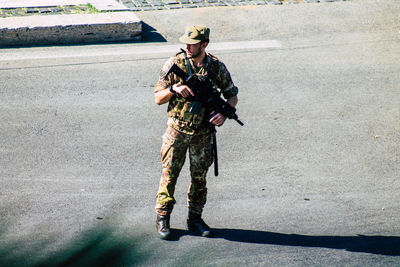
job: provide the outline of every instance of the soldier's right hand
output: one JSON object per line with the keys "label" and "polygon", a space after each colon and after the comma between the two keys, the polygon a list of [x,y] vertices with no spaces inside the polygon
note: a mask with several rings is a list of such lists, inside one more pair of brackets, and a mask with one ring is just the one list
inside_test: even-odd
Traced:
{"label": "soldier's right hand", "polygon": [[177,93],[186,98],[191,95],[194,96],[194,94],[192,90],[186,85],[180,84],[174,84],[173,86],[173,90]]}

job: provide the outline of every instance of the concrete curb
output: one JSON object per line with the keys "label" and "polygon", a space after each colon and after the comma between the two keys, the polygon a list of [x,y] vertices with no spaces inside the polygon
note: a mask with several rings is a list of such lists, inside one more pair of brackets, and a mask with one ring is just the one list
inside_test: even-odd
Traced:
{"label": "concrete curb", "polygon": [[107,13],[84,14],[64,15],[34,16],[5,18],[0,18],[0,46],[21,46],[38,45],[61,44],[104,42],[132,41],[141,40],[142,25],[140,19],[132,12],[111,12]]}

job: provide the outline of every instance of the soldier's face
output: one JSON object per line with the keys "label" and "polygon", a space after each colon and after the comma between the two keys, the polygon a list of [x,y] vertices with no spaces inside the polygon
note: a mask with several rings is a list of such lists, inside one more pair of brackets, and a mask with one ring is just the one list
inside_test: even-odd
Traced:
{"label": "soldier's face", "polygon": [[187,54],[189,58],[196,58],[200,56],[204,51],[206,46],[207,46],[206,43],[200,44],[202,43],[198,43],[196,44],[186,44],[186,48]]}

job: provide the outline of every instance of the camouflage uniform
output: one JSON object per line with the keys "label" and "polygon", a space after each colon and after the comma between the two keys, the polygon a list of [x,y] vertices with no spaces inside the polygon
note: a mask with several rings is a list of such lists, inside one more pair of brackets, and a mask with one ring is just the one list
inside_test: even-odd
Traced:
{"label": "camouflage uniform", "polygon": [[[206,201],[207,192],[206,183],[206,175],[209,167],[212,163],[211,130],[209,119],[210,110],[202,106],[197,115],[189,112],[192,102],[176,94],[169,100],[168,111],[168,119],[166,132],[163,136],[163,143],[161,149],[161,157],[163,169],[159,189],[157,195],[156,212],[160,215],[167,215],[171,213],[175,203],[174,194],[175,187],[178,177],[186,158],[187,149],[189,151],[191,181],[188,193],[188,201],[189,211],[193,213],[201,214]],[[225,65],[215,57],[210,54],[206,54],[205,63],[202,67],[196,68],[191,62],[191,70],[198,75],[206,75],[215,85],[215,90],[221,93],[227,98],[237,95],[238,91],[237,87],[233,83],[231,77]],[[170,74],[167,78],[162,78],[169,68],[173,63],[177,64],[182,70],[187,70],[186,61],[182,52],[173,57],[165,63],[155,88],[155,92],[165,89],[172,85],[182,83],[182,80],[174,74]]]}

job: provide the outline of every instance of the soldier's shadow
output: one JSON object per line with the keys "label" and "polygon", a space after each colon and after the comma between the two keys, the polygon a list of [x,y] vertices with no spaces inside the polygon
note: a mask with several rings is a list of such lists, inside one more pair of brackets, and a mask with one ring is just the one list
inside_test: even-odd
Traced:
{"label": "soldier's shadow", "polygon": [[[289,246],[306,247],[316,247],[336,249],[344,249],[353,252],[359,252],[383,255],[400,256],[400,237],[396,236],[368,236],[364,235],[346,236],[317,236],[311,235],[289,234],[253,230],[216,228],[218,229],[213,229],[213,238],[222,238],[226,240],[237,242],[261,244]],[[190,231],[178,229],[173,229],[172,234],[171,241],[175,241],[179,240],[181,236],[191,235]]]}

